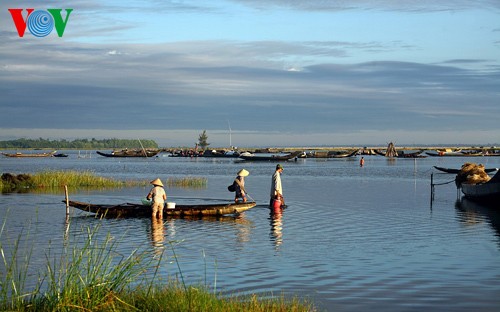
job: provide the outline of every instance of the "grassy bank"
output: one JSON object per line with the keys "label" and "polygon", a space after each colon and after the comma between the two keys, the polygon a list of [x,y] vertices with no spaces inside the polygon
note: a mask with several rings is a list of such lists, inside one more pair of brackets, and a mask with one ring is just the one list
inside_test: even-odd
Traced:
{"label": "grassy bank", "polygon": [[[31,269],[29,265],[39,259],[31,259],[33,247],[25,246],[32,240],[20,238],[11,243],[4,235],[5,221],[0,230],[0,271],[6,272],[0,276],[0,311],[7,311],[227,311],[315,311],[314,306],[297,298],[287,299],[282,296],[262,300],[257,296],[235,296],[223,298],[212,292],[205,286],[185,286],[173,247],[171,252],[174,256],[167,259],[165,253],[156,258],[146,251],[135,250],[128,256],[119,253],[117,246],[117,239],[108,235],[104,237],[98,234],[100,227],[82,229],[80,234],[73,231],[60,251],[47,250],[45,257],[46,265],[39,265],[38,278],[35,287],[25,287]],[[177,261],[179,272],[169,273],[182,278],[162,283],[164,279],[157,270],[167,261]],[[30,233],[21,233],[19,237],[27,237]]]}
{"label": "grassy bank", "polygon": [[[32,174],[23,174],[15,175],[7,173],[2,174],[0,181],[0,192],[20,192],[39,191],[55,189],[65,186],[76,188],[113,188],[139,186],[146,186],[150,183],[146,181],[121,181],[109,178],[98,176],[89,171],[58,171],[50,170]],[[194,188],[205,188],[207,185],[207,178],[201,177],[184,177],[182,178],[168,178],[166,184],[171,187]]]}

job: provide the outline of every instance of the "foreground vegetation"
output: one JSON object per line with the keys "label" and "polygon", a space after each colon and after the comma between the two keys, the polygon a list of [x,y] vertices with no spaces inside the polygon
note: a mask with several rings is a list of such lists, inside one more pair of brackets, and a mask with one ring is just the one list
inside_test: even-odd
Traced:
{"label": "foreground vegetation", "polygon": [[29,191],[43,189],[47,189],[65,186],[79,188],[77,187],[98,188],[111,188],[131,186],[139,186],[146,185],[147,181],[119,181],[109,178],[98,176],[89,171],[65,171],[50,170],[32,174],[24,174],[14,175],[7,173],[2,174],[0,186],[0,190],[3,192],[22,191]]}
{"label": "foreground vegetation", "polygon": [[25,138],[21,139],[4,141],[0,141],[0,148],[7,148],[11,149],[15,148],[19,149],[24,148],[41,148],[64,149],[99,149],[108,148],[112,149],[119,148],[158,148],[158,144],[153,140],[149,140],[143,139],[139,140],[121,139],[104,139],[98,140],[94,138],[90,140],[86,139],[78,139],[70,141],[64,139],[60,140],[53,140],[40,138],[38,139],[28,139]]}
{"label": "foreground vegetation", "polygon": [[[48,190],[65,186],[76,188],[114,188],[121,187],[144,186],[148,185],[148,181],[120,181],[109,178],[98,176],[89,171],[65,171],[50,170],[32,174],[23,174],[15,175],[8,173],[2,174],[0,181],[0,192],[24,192]],[[207,178],[201,177],[182,177],[180,178],[168,178],[166,184],[171,187],[194,188],[203,188],[207,186]]]}
{"label": "foreground vegetation", "polygon": [[135,250],[129,256],[121,255],[117,249],[117,240],[108,234],[105,238],[98,235],[99,227],[85,229],[71,237],[67,238],[60,252],[46,251],[46,265],[39,265],[37,284],[28,289],[26,285],[31,263],[38,259],[31,259],[33,247],[23,246],[31,239],[25,239],[29,234],[20,235],[18,240],[11,243],[4,236],[5,220],[0,230],[0,271],[6,272],[0,276],[0,311],[191,311],[314,311],[314,306],[297,298],[287,299],[283,296],[261,299],[256,296],[232,296],[224,299],[213,292],[206,286],[187,286],[182,279],[182,274],[172,245],[172,255],[180,271],[172,273],[181,278],[164,282],[158,271],[165,253],[156,258],[146,251]]}

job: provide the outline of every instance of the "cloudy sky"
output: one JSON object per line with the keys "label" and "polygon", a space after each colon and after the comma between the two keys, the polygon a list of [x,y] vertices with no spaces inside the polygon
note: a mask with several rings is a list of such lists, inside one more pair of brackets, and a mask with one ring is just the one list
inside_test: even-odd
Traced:
{"label": "cloudy sky", "polygon": [[[383,145],[392,140],[398,144],[500,144],[500,1],[496,0],[229,0],[170,0],[41,1],[1,0],[0,8],[0,140],[24,137],[63,138],[152,138],[162,146],[192,146],[202,131],[206,129],[211,146],[228,146],[231,128],[231,144],[240,146]],[[10,13],[9,8],[44,10],[51,8],[72,9],[63,37],[58,37],[55,29],[46,37],[34,37],[27,28],[24,38],[19,36]]]}

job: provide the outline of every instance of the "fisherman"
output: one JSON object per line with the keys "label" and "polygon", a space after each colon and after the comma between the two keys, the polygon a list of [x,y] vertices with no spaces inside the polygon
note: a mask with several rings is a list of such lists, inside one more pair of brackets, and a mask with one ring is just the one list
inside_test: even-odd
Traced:
{"label": "fisherman", "polygon": [[276,168],[276,169],[272,177],[272,180],[270,196],[270,206],[273,207],[273,202],[275,199],[280,201],[281,203],[281,207],[285,206],[281,181],[281,174],[284,170],[282,165],[277,163]]}
{"label": "fisherman", "polygon": [[364,158],[365,157],[361,157],[359,165],[361,166],[359,167],[363,167],[364,165],[364,161],[365,163]]}
{"label": "fisherman", "polygon": [[165,202],[167,198],[166,192],[163,187],[164,186],[161,180],[158,178],[150,182],[154,187],[151,189],[146,198],[149,200],[152,199],[152,218],[163,219],[163,211]]}
{"label": "fisherman", "polygon": [[248,176],[250,172],[244,169],[241,169],[237,174],[237,176],[234,181],[233,184],[235,188],[235,203],[239,203],[238,202],[241,197],[243,203],[247,202],[246,194],[244,177]]}

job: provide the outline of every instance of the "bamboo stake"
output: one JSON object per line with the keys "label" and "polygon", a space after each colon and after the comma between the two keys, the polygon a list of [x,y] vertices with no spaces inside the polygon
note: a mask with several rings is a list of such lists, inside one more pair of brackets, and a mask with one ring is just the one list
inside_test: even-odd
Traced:
{"label": "bamboo stake", "polygon": [[68,217],[69,213],[69,200],[68,189],[67,185],[64,185],[65,192],[66,208],[66,214]]}

